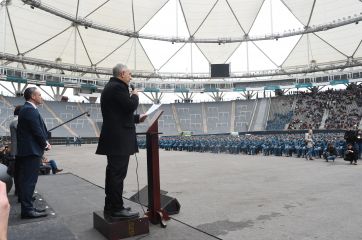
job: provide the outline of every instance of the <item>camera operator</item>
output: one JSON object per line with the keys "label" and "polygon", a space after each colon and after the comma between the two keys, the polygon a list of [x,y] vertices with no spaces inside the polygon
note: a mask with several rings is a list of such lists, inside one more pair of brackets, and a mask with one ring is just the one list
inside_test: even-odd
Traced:
{"label": "camera operator", "polygon": [[362,130],[358,130],[357,134],[357,138],[358,152],[358,159],[361,159],[362,155]]}
{"label": "camera operator", "polygon": [[357,125],[355,125],[349,129],[345,132],[344,139],[346,140],[346,144],[349,145],[351,145],[354,153],[354,158],[355,164],[357,164],[357,160],[359,155],[359,147],[357,142],[358,140],[358,134]]}

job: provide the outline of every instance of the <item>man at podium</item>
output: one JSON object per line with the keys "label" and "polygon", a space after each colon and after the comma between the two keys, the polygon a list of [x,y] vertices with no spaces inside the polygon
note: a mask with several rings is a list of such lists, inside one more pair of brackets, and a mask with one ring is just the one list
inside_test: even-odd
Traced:
{"label": "man at podium", "polygon": [[139,104],[139,99],[137,90],[131,85],[132,91],[129,93],[129,85],[132,78],[130,70],[124,64],[117,64],[113,69],[113,76],[105,86],[100,99],[103,123],[96,154],[107,155],[106,179],[105,184],[105,201],[104,212],[114,218],[124,219],[137,218],[140,214],[124,206],[122,195],[123,191],[123,184],[127,173],[129,161],[129,157],[138,151],[135,127],[135,123],[143,122],[148,115],[142,114],[134,114]]}

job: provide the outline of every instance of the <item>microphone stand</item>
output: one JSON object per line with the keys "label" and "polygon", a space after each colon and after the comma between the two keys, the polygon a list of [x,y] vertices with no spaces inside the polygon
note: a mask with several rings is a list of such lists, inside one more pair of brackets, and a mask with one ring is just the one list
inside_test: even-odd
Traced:
{"label": "microphone stand", "polygon": [[52,129],[48,130],[49,140],[51,137],[51,131],[52,131],[64,125],[65,124],[66,124],[86,114],[87,114],[88,118],[90,115],[88,111],[87,111],[85,112],[84,112],[81,114],[77,116],[72,118],[72,119],[67,120],[67,121],[62,123],[57,126],[53,127]]}

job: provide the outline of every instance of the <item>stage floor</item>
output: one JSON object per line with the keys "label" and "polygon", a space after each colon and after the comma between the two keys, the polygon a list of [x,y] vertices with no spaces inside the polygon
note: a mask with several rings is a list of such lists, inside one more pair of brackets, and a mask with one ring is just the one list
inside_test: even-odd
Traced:
{"label": "stage floor", "polygon": [[[362,188],[360,182],[362,175],[362,165],[352,166],[338,158],[335,163],[325,162],[321,159],[310,161],[300,158],[200,153],[166,151],[160,150],[161,189],[168,191],[168,195],[177,198],[181,205],[180,213],[174,216],[165,230],[153,225],[150,233],[141,239],[215,239],[211,235],[224,239],[236,240],[243,239],[253,240],[268,239],[282,240],[299,239],[351,240],[362,239],[362,209],[359,204],[362,197]],[[102,209],[104,196],[103,189],[96,186],[104,187],[106,157],[95,155],[96,145],[84,145],[80,147],[55,146],[48,154],[49,159],[55,159],[64,172],[73,174],[59,174],[55,176],[41,176],[37,188],[39,192],[73,233],[80,239],[103,239],[99,233],[92,228],[92,212]],[[137,192],[136,161],[132,155],[125,185],[124,197],[129,197]],[[139,167],[138,171],[140,188],[147,184],[145,151],[141,150],[138,156]],[[135,203],[129,204],[141,212],[141,208]],[[194,229],[195,227],[210,234],[210,236]],[[84,179],[94,184],[88,183]]]}
{"label": "stage floor", "polygon": [[[40,176],[37,186],[37,190],[40,195],[37,194],[37,199],[41,199],[43,203],[41,205],[50,207],[46,210],[50,213],[48,217],[30,220],[20,220],[20,204],[15,202],[16,198],[10,195],[12,210],[9,229],[9,240],[41,240],[45,239],[60,240],[97,240],[106,239],[98,231],[93,228],[93,212],[103,210],[104,191],[103,189],[81,178],[70,173],[42,176]],[[150,240],[170,239],[181,240],[197,239],[204,240],[211,240],[216,238],[191,227],[176,220],[171,220],[167,222],[167,228],[161,228],[160,225],[150,225],[150,234],[127,238],[131,240],[141,239]],[[143,215],[141,206],[131,201],[125,200],[125,204]]]}

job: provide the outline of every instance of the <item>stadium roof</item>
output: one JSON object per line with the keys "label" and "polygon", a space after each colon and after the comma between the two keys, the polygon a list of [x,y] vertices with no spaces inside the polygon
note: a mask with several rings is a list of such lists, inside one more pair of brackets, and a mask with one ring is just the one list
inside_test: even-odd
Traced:
{"label": "stadium roof", "polygon": [[[0,0],[0,52],[7,54],[16,55],[20,58],[26,57],[95,68],[110,68],[117,62],[125,63],[133,70],[150,72],[209,73],[209,63],[231,63],[231,72],[249,72],[274,69],[280,70],[303,67],[333,66],[337,68],[362,65],[362,21],[362,0],[196,0],[71,0]],[[4,64],[14,64],[2,57]]]}

